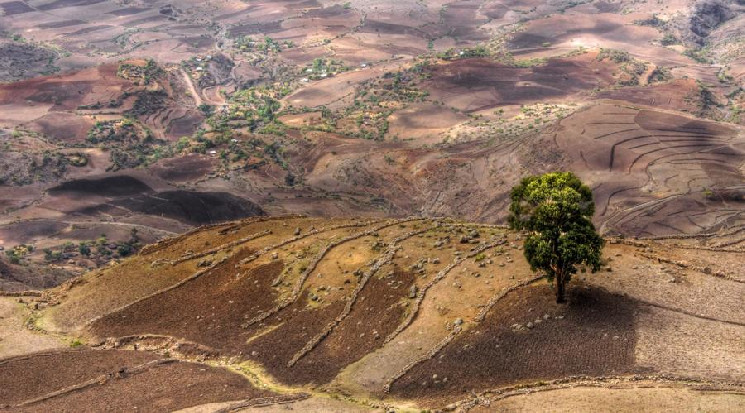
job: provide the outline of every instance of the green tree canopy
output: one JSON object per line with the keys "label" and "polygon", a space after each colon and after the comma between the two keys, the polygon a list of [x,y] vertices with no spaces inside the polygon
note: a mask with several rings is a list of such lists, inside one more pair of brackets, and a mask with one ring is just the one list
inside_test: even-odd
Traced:
{"label": "green tree canopy", "polygon": [[555,172],[525,178],[512,190],[509,223],[511,228],[529,232],[524,244],[524,254],[533,271],[542,271],[550,282],[556,279],[556,294],[557,302],[565,302],[564,292],[566,284],[577,270],[576,266],[582,264],[587,265],[593,272],[599,269],[604,241],[598,234],[591,220],[595,210],[595,206],[590,188],[585,185],[572,172]]}

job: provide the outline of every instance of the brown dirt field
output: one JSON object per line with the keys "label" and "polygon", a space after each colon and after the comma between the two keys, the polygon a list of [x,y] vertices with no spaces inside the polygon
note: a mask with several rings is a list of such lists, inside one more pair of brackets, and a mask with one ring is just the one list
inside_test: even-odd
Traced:
{"label": "brown dirt field", "polygon": [[745,367],[745,356],[741,351],[745,346],[745,326],[725,323],[699,318],[678,312],[660,308],[650,307],[639,313],[637,341],[635,351],[635,362],[642,368],[684,377],[691,377],[707,380],[740,381]]}
{"label": "brown dirt field", "polygon": [[[480,322],[475,319],[491,299],[505,289],[532,277],[532,273],[522,261],[512,261],[510,252],[501,253],[499,247],[484,251],[485,257],[482,268],[473,258],[464,260],[436,281],[439,272],[452,265],[456,253],[469,254],[470,244],[455,243],[439,251],[428,249],[424,246],[418,246],[413,258],[407,267],[422,258],[436,257],[444,264],[439,267],[428,263],[425,273],[417,277],[418,294],[425,291],[417,310],[416,300],[407,300],[406,318],[416,311],[407,327],[394,336],[387,336],[385,345],[344,370],[332,383],[343,391],[367,393],[379,397],[384,397],[384,388],[395,375],[411,363],[421,359],[449,335],[452,324],[458,318],[462,319],[465,325],[475,325]],[[487,264],[486,260],[491,260],[493,264]],[[482,231],[482,237],[486,235],[486,231]]]}
{"label": "brown dirt field", "polygon": [[243,247],[259,250],[265,247],[277,244],[293,237],[295,229],[299,228],[302,234],[307,234],[311,229],[350,223],[350,221],[342,218],[325,221],[320,219],[310,218],[303,218],[288,216],[275,219],[258,217],[250,218],[233,223],[225,223],[191,231],[187,234],[165,240],[154,248],[146,250],[143,254],[153,260],[177,260],[184,256],[185,252],[191,251],[198,253],[212,250],[217,247],[261,233],[272,231],[259,239],[245,243]]}
{"label": "brown dirt field", "polygon": [[49,219],[40,219],[36,220],[31,220],[20,223],[16,223],[0,226],[0,240],[3,240],[4,245],[8,247],[26,242],[30,240],[55,236],[68,227],[65,223]]}
{"label": "brown dirt field", "polygon": [[429,138],[432,140],[439,138],[439,134],[443,133],[457,124],[468,119],[465,115],[456,113],[449,108],[428,104],[413,104],[405,109],[397,111],[389,117],[389,136],[397,136],[416,139]]}
{"label": "brown dirt field", "polygon": [[265,215],[264,211],[257,205],[250,201],[227,192],[164,191],[155,193],[141,194],[118,200],[114,204],[136,213],[171,218],[190,225],[203,225],[255,216]]}
{"label": "brown dirt field", "polygon": [[78,329],[86,322],[121,306],[159,290],[175,284],[196,272],[194,263],[189,262],[181,264],[166,271],[161,268],[151,266],[153,260],[138,256],[130,259],[130,264],[136,266],[142,270],[134,273],[125,267],[119,266],[113,267],[110,271],[89,273],[82,278],[80,283],[67,290],[60,291],[65,299],[61,305],[52,307],[47,315],[50,321],[42,320],[47,329],[67,331]]}
{"label": "brown dirt field", "polygon": [[[571,162],[569,169],[573,170],[593,188],[597,207],[596,220],[601,223],[600,229],[636,236],[682,235],[713,232],[726,227],[728,232],[737,231],[743,225],[737,186],[742,180],[742,172],[738,166],[745,158],[742,148],[743,138],[735,127],[696,119],[678,114],[646,109],[635,109],[620,105],[598,104],[576,113],[561,121],[557,130],[550,132],[559,149],[566,153]],[[715,195],[720,192],[735,194],[727,197]],[[709,200],[705,194],[707,190],[714,191]]]}
{"label": "brown dirt field", "polygon": [[[262,258],[243,273],[233,268],[242,260],[252,254],[248,251],[234,254],[224,263],[204,275],[177,288],[129,306],[122,310],[98,320],[91,325],[91,333],[99,337],[151,334],[179,337],[207,345],[223,353],[248,356],[261,362],[268,371],[279,378],[291,383],[326,383],[345,365],[363,356],[370,346],[382,345],[381,339],[396,327],[404,311],[398,302],[407,292],[407,285],[393,287],[388,280],[373,278],[362,291],[357,305],[353,306],[349,317],[315,350],[290,369],[287,364],[294,354],[342,311],[344,300],[325,295],[323,300],[334,302],[328,306],[315,307],[307,304],[311,302],[309,290],[330,291],[337,285],[348,294],[354,289],[353,284],[345,285],[345,279],[354,278],[350,274],[335,281],[325,277],[316,281],[316,274],[327,273],[331,268],[320,267],[312,273],[305,286],[306,290],[293,305],[285,308],[261,323],[246,329],[241,326],[251,319],[274,306],[283,287],[277,290],[271,286],[283,270],[282,258],[291,260],[299,245],[294,245],[294,249],[281,248],[277,250],[280,260],[267,262]],[[346,259],[346,243],[329,251],[325,263]],[[379,231],[381,237],[389,241],[403,230],[397,225]],[[354,331],[357,335],[359,330],[369,334],[358,342],[349,342],[346,331]],[[360,323],[372,312],[386,314],[378,319],[371,330],[370,323]],[[362,254],[356,265],[347,265],[347,274],[363,265],[366,260]],[[287,344],[280,350],[276,348],[277,339]],[[295,285],[295,279],[288,279],[287,285]],[[372,329],[378,330],[377,339],[373,337]],[[348,352],[342,345],[356,349]],[[326,357],[330,353],[340,357]],[[363,239],[356,244],[367,244]]]}
{"label": "brown dirt field", "polygon": [[21,1],[8,1],[10,2],[5,2],[0,5],[3,11],[4,15],[14,15],[26,13],[34,11],[34,10],[25,3]]}
{"label": "brown dirt field", "polygon": [[[326,366],[319,366],[308,363],[300,363],[288,368],[288,363],[294,355],[298,351],[304,346],[306,342],[322,331],[324,327],[340,313],[344,307],[344,301],[337,301],[323,307],[309,308],[304,304],[310,300],[306,293],[293,305],[287,308],[278,315],[266,320],[265,325],[273,328],[267,333],[258,336],[246,345],[246,352],[250,359],[260,362],[263,368],[274,377],[283,382],[293,385],[313,383],[318,384],[322,382],[316,378],[319,374],[324,375],[320,369]],[[334,363],[333,359],[324,362]],[[278,347],[278,342],[284,343]]]}
{"label": "brown dirt field", "polygon": [[88,132],[95,123],[91,119],[64,112],[51,112],[31,122],[24,125],[28,129],[45,135],[60,143],[69,144],[85,144]]}
{"label": "brown dirt field", "polygon": [[603,272],[587,276],[588,281],[613,293],[626,295],[640,301],[653,303],[664,308],[680,311],[715,320],[745,325],[745,312],[735,310],[745,298],[745,283],[737,282],[690,270],[680,268],[674,264],[656,263],[652,260],[637,256],[643,253],[631,248],[621,248],[613,247],[614,254],[623,254],[619,256],[614,256],[609,264],[611,268],[623,268],[623,271]]}
{"label": "brown dirt field", "polygon": [[[406,296],[414,277],[412,273],[394,269],[392,277],[381,278],[373,277],[362,291],[355,306],[343,322],[310,353],[296,364],[295,370],[308,371],[312,372],[312,376],[298,377],[298,382],[326,383],[331,381],[343,368],[382,346],[385,338],[396,329],[403,318],[405,308],[402,301]],[[397,281],[395,286],[390,283],[389,278]]]}
{"label": "brown dirt field", "polygon": [[[183,362],[175,362],[149,366],[143,371],[132,370],[137,366],[159,358],[151,354],[140,352],[110,350],[106,351],[87,351],[59,353],[53,356],[33,356],[25,360],[10,363],[10,368],[3,368],[3,381],[7,381],[12,377],[13,384],[4,385],[3,390],[13,393],[10,398],[2,398],[3,402],[15,404],[48,394],[54,389],[80,384],[105,375],[107,379],[73,392],[69,392],[18,408],[13,411],[87,411],[94,412],[106,410],[117,411],[141,409],[164,412],[211,402],[221,402],[270,396],[270,392],[254,389],[246,379],[237,374],[203,365]],[[54,377],[39,376],[39,371],[56,371]]]}
{"label": "brown dirt field", "polygon": [[23,104],[16,103],[12,104],[6,104],[0,105],[0,122],[2,122],[2,126],[9,127],[13,127],[20,123],[30,122],[42,117],[47,114],[52,105],[50,104],[42,104],[42,105],[23,103]]}
{"label": "brown dirt field", "polygon": [[[217,261],[223,253],[231,254],[229,260],[202,276],[166,293],[147,299],[108,316],[93,324],[92,332],[99,336],[110,336],[133,335],[144,333],[170,335],[187,338],[212,346],[216,349],[234,353],[242,351],[244,342],[251,336],[250,331],[243,331],[240,326],[261,312],[270,309],[274,304],[276,296],[271,284],[282,271],[281,261],[272,261],[264,256],[245,270],[233,268],[241,259],[251,255],[248,248],[260,249],[273,244],[270,237],[260,237],[242,247],[236,247],[239,257],[233,251],[227,250],[207,258]],[[291,244],[293,248],[302,248],[311,244],[321,245],[332,237],[365,230],[354,228],[323,232],[310,238]],[[252,228],[265,226],[274,227],[280,240],[290,238],[295,227],[277,225],[277,221],[267,221],[247,226]],[[297,227],[307,231],[312,224],[318,224],[317,220],[309,219]],[[166,255],[158,253],[147,253],[147,260],[165,259]],[[182,268],[194,268],[196,259],[178,266]],[[218,335],[220,331],[227,336],[216,340],[209,338]],[[218,305],[200,297],[213,296]],[[202,240],[203,251],[220,245],[205,246]],[[222,229],[229,235],[229,225],[223,225]],[[176,252],[188,246],[177,244]],[[123,318],[127,319],[126,325],[115,321]],[[184,307],[183,302],[190,302],[194,299],[198,301]],[[246,293],[255,298],[246,302]],[[201,327],[196,332],[190,329],[195,325]],[[237,332],[238,336],[231,339],[227,337]],[[192,274],[179,275],[180,280]],[[232,240],[241,238],[233,233]],[[194,242],[199,245],[199,239],[195,237]],[[261,232],[251,230],[249,234]],[[242,274],[237,280],[235,274]],[[139,298],[131,295],[131,300]],[[156,318],[153,314],[162,315]],[[229,237],[225,242],[231,242]]]}
{"label": "brown dirt field", "polygon": [[613,90],[599,92],[596,96],[602,99],[618,100],[638,104],[649,106],[660,109],[682,111],[694,113],[698,110],[696,103],[689,98],[699,92],[699,88],[694,79],[677,79],[667,83],[656,85],[633,87],[629,87]]}
{"label": "brown dirt field", "polygon": [[556,101],[566,102],[577,98],[580,92],[611,85],[615,82],[612,75],[616,68],[614,64],[606,60],[602,62],[596,61],[591,53],[571,58],[558,58],[549,60],[545,65],[528,68],[509,67],[487,59],[462,59],[433,67],[431,79],[424,82],[424,88],[430,92],[433,99],[445,102],[445,104],[468,112],[483,110],[504,105],[516,105],[539,101],[543,102]]}
{"label": "brown dirt field", "polygon": [[[496,304],[483,323],[463,333],[431,359],[416,366],[392,385],[391,394],[397,397],[418,398],[428,405],[436,405],[460,396],[472,390],[486,389],[526,381],[535,381],[575,375],[604,375],[629,373],[635,370],[634,361],[635,332],[637,304],[630,300],[615,296],[597,289],[574,286],[571,291],[571,307],[557,306],[551,290],[542,284],[518,290]],[[539,319],[543,320],[532,328],[515,332],[510,325],[532,323]]]}
{"label": "brown dirt field", "polygon": [[[7,405],[13,405],[78,384],[94,379],[102,375],[112,373],[124,368],[130,368],[159,358],[156,354],[141,352],[134,352],[114,350],[100,351],[81,350],[79,351],[63,351],[26,355],[0,361],[2,367],[0,375],[0,403]],[[43,372],[48,374],[39,374]]]}
{"label": "brown dirt field", "polygon": [[[723,276],[739,282],[745,281],[745,268],[741,265],[742,252],[737,250],[721,251],[706,249],[706,253],[702,253],[696,246],[687,246],[683,245],[683,248],[676,248],[673,246],[679,243],[673,240],[672,244],[668,245],[657,243],[652,247],[652,252],[656,256],[674,263],[678,266],[684,265],[694,271],[706,273],[708,272],[716,276]],[[649,255],[649,251],[645,251],[645,255]]]}
{"label": "brown dirt field", "polygon": [[442,22],[445,27],[451,27],[456,28],[449,32],[450,37],[457,38],[459,42],[479,42],[489,40],[489,33],[484,30],[479,30],[479,26],[488,23],[488,19],[480,15],[481,1],[473,0],[462,0],[455,2],[448,7],[446,12],[442,16]]}
{"label": "brown dirt field", "polygon": [[[402,291],[397,294],[385,294],[386,287],[373,278],[361,291],[349,315],[315,348],[292,367],[287,364],[310,340],[322,332],[330,322],[340,315],[348,298],[357,284],[351,272],[358,268],[366,267],[364,258],[373,259],[382,252],[372,254],[360,251],[359,264],[348,265],[342,261],[338,272],[329,268],[324,269],[320,267],[311,275],[304,293],[296,302],[252,329],[258,338],[250,342],[246,353],[256,356],[269,373],[281,380],[293,384],[320,384],[328,382],[348,363],[364,355],[361,350],[369,346],[375,347],[381,345],[386,330],[395,329],[402,310],[396,305]],[[354,323],[366,314],[368,308],[377,308],[376,313],[389,322],[389,325],[379,324],[379,340],[375,339],[369,322],[362,326]],[[327,263],[335,261],[334,255],[341,253],[358,254],[348,248],[358,249],[345,243],[331,250],[326,259]],[[401,236],[403,230],[397,226],[379,231],[382,240],[390,243],[398,231]],[[323,298],[321,305],[311,305],[310,289]],[[346,335],[337,336],[340,328],[355,332],[352,338]],[[274,345],[278,340],[287,344],[280,350]],[[318,279],[320,272],[327,274]],[[325,357],[334,354],[339,358]],[[347,351],[346,346],[355,349]],[[348,284],[345,279],[352,280]],[[262,335],[263,328],[267,332]],[[313,288],[314,284],[320,287]],[[359,246],[359,241],[354,243]]]}
{"label": "brown dirt field", "polygon": [[116,76],[117,64],[106,64],[97,67],[83,70],[78,72],[60,75],[41,77],[19,82],[0,85],[0,105],[25,100],[38,104],[49,103],[53,104],[50,111],[74,111],[78,106],[99,100],[105,102],[118,96],[118,91],[125,87],[131,87],[132,83]]}
{"label": "brown dirt field", "polygon": [[151,168],[152,172],[161,179],[171,182],[187,182],[196,180],[202,178],[213,171],[218,162],[213,158],[197,154],[190,154],[179,158],[164,159]]}
{"label": "brown dirt field", "polygon": [[200,113],[193,110],[186,111],[183,114],[179,113],[180,117],[165,119],[164,123],[166,127],[166,136],[172,140],[176,140],[184,136],[191,136],[200,126],[205,119],[205,117]]}
{"label": "brown dirt field", "polygon": [[[244,347],[244,343],[250,336],[239,326],[256,314],[273,306],[275,298],[271,286],[272,282],[281,271],[283,266],[281,261],[257,267],[243,274],[233,268],[240,260],[251,255],[252,251],[245,249],[234,255],[227,261],[199,278],[171,291],[147,299],[101,319],[91,325],[91,332],[100,337],[113,337],[148,334],[173,336],[204,344],[229,353],[239,353]],[[241,278],[236,278],[236,274],[240,274]]]}
{"label": "brown dirt field", "polygon": [[77,197],[86,195],[101,196],[131,196],[140,194],[144,192],[152,192],[152,189],[148,185],[136,178],[124,175],[119,176],[114,176],[97,179],[83,179],[65,182],[48,190],[49,194],[72,194]]}
{"label": "brown dirt field", "polygon": [[484,413],[496,411],[505,412],[563,412],[596,411],[599,407],[612,408],[614,412],[629,413],[642,411],[655,412],[731,412],[745,410],[745,396],[741,394],[681,388],[652,387],[646,388],[642,387],[618,389],[583,387],[540,392],[512,397],[490,403],[489,407],[479,407],[469,410],[473,413]]}
{"label": "brown dirt field", "polygon": [[530,21],[522,31],[514,35],[509,46],[517,55],[529,57],[533,53],[539,54],[545,52],[543,43],[548,42],[553,52],[570,51],[579,47],[592,48],[600,47],[627,51],[639,58],[663,66],[674,66],[685,65],[689,63],[687,58],[665,47],[650,45],[651,41],[658,40],[661,36],[657,28],[634,25],[633,21],[644,15],[600,14],[586,14],[578,13],[558,14],[546,18]]}

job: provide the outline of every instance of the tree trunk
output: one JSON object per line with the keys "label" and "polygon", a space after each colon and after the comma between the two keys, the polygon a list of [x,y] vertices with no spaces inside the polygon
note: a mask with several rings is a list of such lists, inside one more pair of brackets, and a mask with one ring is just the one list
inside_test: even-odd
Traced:
{"label": "tree trunk", "polygon": [[565,283],[563,273],[559,272],[561,273],[556,274],[556,303],[566,303],[565,296]]}

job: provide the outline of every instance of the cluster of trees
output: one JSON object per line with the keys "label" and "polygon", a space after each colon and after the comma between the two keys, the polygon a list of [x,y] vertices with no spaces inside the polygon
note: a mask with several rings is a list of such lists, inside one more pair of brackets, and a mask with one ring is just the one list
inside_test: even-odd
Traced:
{"label": "cluster of trees", "polygon": [[110,242],[103,233],[98,239],[90,241],[83,241],[76,244],[72,242],[67,242],[63,244],[57,249],[46,248],[43,250],[45,262],[56,262],[73,257],[76,253],[87,258],[100,257],[105,259],[118,257],[122,258],[130,255],[137,251],[141,245],[137,229],[133,227],[129,240],[122,242]]}
{"label": "cluster of trees", "polygon": [[19,244],[11,249],[5,251],[6,256],[7,256],[10,263],[15,264],[20,264],[22,259],[27,255],[34,251],[34,245]]}

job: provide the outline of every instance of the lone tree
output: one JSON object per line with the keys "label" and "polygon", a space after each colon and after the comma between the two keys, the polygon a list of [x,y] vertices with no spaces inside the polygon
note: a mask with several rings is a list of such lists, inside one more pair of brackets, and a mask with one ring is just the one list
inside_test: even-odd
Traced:
{"label": "lone tree", "polygon": [[557,303],[565,302],[565,285],[577,270],[575,265],[582,264],[587,265],[593,273],[599,269],[604,241],[598,234],[591,221],[595,208],[591,190],[585,185],[571,172],[554,172],[538,176],[532,176],[525,178],[512,190],[509,222],[511,229],[524,230],[530,232],[524,243],[524,254],[533,271],[542,271],[549,282],[556,280],[556,297]]}

